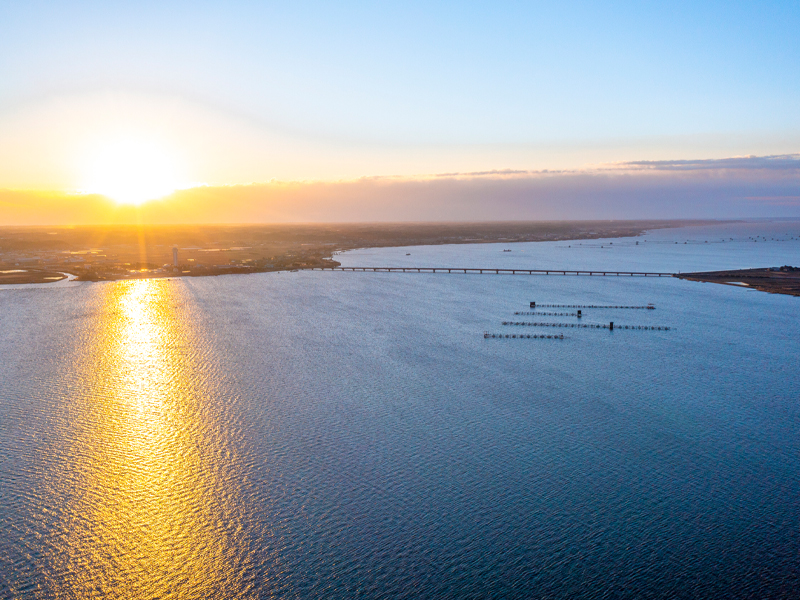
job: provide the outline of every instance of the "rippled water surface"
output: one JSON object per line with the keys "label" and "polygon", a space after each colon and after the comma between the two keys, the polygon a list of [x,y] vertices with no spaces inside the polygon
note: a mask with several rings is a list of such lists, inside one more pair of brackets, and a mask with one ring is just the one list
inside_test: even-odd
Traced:
{"label": "rippled water surface", "polygon": [[[301,272],[168,280],[58,284],[0,289],[0,597],[5,598],[442,598],[740,598],[800,598],[800,298],[666,278],[644,278]],[[345,265],[467,266],[674,271],[800,264],[800,222],[724,225],[652,232],[640,238],[528,244],[369,249],[340,256]],[[584,309],[582,322],[670,326],[670,331],[516,328],[500,325],[532,302],[559,304],[656,304],[656,310]],[[483,333],[564,333],[566,340],[484,339]],[[578,322],[573,317],[540,317],[543,322]]]}

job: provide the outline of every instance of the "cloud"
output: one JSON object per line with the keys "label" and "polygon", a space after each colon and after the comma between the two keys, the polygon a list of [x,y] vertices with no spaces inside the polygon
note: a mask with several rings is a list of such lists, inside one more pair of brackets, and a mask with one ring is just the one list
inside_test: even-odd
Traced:
{"label": "cloud", "polygon": [[120,206],[101,196],[0,190],[0,225],[122,223],[238,223],[526,220],[781,217],[800,217],[800,155],[789,155],[698,161],[669,161],[625,163],[622,167],[563,172],[529,171],[492,171],[411,178],[393,177],[374,177],[332,182],[271,182],[260,184],[199,187],[178,191],[167,198],[138,207]]}
{"label": "cloud", "polygon": [[471,177],[494,176],[508,176],[531,175],[536,174],[541,172],[526,170],[521,170],[504,169],[500,170],[493,170],[469,172],[462,173],[458,172],[444,173],[437,174],[434,176],[440,178],[447,177]]}
{"label": "cloud", "polygon": [[800,207],[800,195],[794,196],[756,196],[746,197],[744,200],[761,202],[766,204],[778,206],[796,206]]}
{"label": "cloud", "polygon": [[684,171],[738,170],[750,171],[754,170],[787,171],[800,173],[800,154],[787,154],[789,155],[757,156],[735,157],[720,159],[691,160],[639,161],[616,163],[614,167],[626,170]]}

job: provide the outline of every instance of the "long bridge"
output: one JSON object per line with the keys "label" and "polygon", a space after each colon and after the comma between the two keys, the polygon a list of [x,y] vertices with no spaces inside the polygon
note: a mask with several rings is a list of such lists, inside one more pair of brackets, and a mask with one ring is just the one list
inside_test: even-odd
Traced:
{"label": "long bridge", "polygon": [[499,274],[526,275],[602,276],[627,276],[650,277],[673,277],[674,273],[650,272],[638,272],[595,270],[534,269],[486,268],[442,267],[346,267],[338,266],[336,267],[314,267],[309,270],[338,271],[363,272],[391,272],[414,273],[444,273],[467,274]]}

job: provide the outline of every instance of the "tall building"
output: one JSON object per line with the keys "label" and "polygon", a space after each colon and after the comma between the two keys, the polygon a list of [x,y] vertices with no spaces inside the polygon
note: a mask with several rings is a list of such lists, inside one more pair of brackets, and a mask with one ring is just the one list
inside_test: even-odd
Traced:
{"label": "tall building", "polygon": [[178,248],[174,246],[172,250],[173,254],[173,263],[174,267],[178,267]]}

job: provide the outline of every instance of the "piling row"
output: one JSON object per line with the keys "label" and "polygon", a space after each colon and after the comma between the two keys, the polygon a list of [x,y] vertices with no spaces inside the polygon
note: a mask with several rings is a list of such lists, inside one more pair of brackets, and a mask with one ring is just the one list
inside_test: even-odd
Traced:
{"label": "piling row", "polygon": [[607,305],[609,306],[595,305],[576,305],[554,304],[537,304],[534,302],[531,303],[531,308],[536,306],[546,308],[581,308],[604,309],[648,309],[652,310],[656,307],[652,305],[642,306],[615,306]]}
{"label": "piling row", "polygon": [[612,323],[606,324],[560,323],[528,322],[514,322],[504,321],[501,325],[510,326],[524,326],[547,327],[578,328],[612,329],[647,330],[669,331],[671,327],[661,326],[627,325],[616,325]]}
{"label": "piling row", "polygon": [[512,314],[516,315],[533,316],[533,315],[548,316],[567,316],[576,317],[580,315],[577,313],[555,312],[531,312],[517,311]]}
{"label": "piling row", "polygon": [[493,338],[516,339],[565,339],[563,334],[557,335],[542,335],[518,334],[520,335],[512,334],[499,334],[484,332],[484,339]]}

